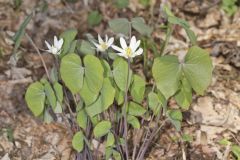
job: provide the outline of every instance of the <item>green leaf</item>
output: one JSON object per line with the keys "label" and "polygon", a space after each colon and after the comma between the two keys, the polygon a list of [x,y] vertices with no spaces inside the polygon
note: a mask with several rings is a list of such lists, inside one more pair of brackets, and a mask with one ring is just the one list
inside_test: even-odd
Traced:
{"label": "green leaf", "polygon": [[61,61],[60,71],[61,75],[62,78],[67,87],[68,87],[73,94],[79,92],[83,85],[83,80],[84,70],[82,66],[81,67],[82,63],[81,60],[79,56],[75,54],[69,54],[65,56],[64,56]]}
{"label": "green leaf", "polygon": [[150,0],[139,0],[140,4],[141,4],[145,7],[149,6],[150,4]]}
{"label": "green leaf", "polygon": [[49,109],[46,109],[44,112],[43,119],[45,123],[50,123],[54,120],[53,119],[50,113],[49,114]]}
{"label": "green leaf", "polygon": [[183,134],[182,137],[183,142],[192,142],[193,141],[193,137],[189,134]]}
{"label": "green leaf", "polygon": [[53,109],[57,108],[56,107],[56,103],[57,101],[54,91],[49,82],[48,82],[44,84],[44,90],[48,101]]}
{"label": "green leaf", "polygon": [[[113,63],[113,76],[115,81],[117,85],[120,89],[120,90],[125,92],[127,82],[128,68],[128,64],[124,59],[119,57],[120,58],[116,58]],[[131,80],[132,75],[132,71],[130,69],[129,78],[129,82],[128,87],[129,87]]]}
{"label": "green leaf", "polygon": [[121,155],[118,151],[114,150],[113,151],[113,156],[115,160],[122,160]]}
{"label": "green leaf", "polygon": [[89,116],[92,117],[100,113],[109,108],[110,104],[111,106],[114,100],[115,90],[114,88],[113,88],[111,83],[109,79],[107,78],[105,78],[104,81],[103,86],[101,90],[101,94],[98,99],[95,103],[91,105],[86,107],[86,110]]}
{"label": "green leaf", "polygon": [[92,126],[96,126],[100,119],[98,115],[97,116],[91,117],[90,116],[91,123],[94,125]]}
{"label": "green leaf", "polygon": [[24,36],[25,32],[25,30],[26,28],[33,16],[33,13],[29,14],[31,15],[28,15],[20,26],[19,30],[17,31],[13,37],[13,41],[15,42],[14,50],[14,54],[16,52],[19,47],[23,36]]}
{"label": "green leaf", "polygon": [[199,94],[203,94],[206,89],[211,82],[213,68],[211,60],[209,55],[208,52],[196,46],[192,46],[194,47],[191,47],[185,57],[185,62],[182,66],[184,74],[191,86],[194,90],[196,92]]}
{"label": "green leaf", "polygon": [[62,49],[61,56],[63,56],[68,53],[69,53],[69,51],[71,47],[71,45],[75,38],[77,34],[77,30],[75,29],[69,29],[65,31],[60,35],[61,39],[62,37],[64,41]]}
{"label": "green leaf", "polygon": [[22,0],[13,0],[14,5],[14,9],[19,9],[22,3]]}
{"label": "green leaf", "polygon": [[141,77],[137,75],[134,75],[133,78],[133,82],[131,86],[131,94],[133,98],[133,100],[139,103],[141,103],[144,97],[145,89],[145,80]]}
{"label": "green leaf", "polygon": [[129,33],[129,32],[131,25],[129,21],[127,20],[129,19],[123,18],[118,18],[116,19],[110,20],[109,23],[110,28],[116,33],[121,33],[125,35],[128,35]]}
{"label": "green leaf", "polygon": [[140,129],[140,123],[138,119],[134,116],[130,115],[127,115],[127,121],[132,127],[136,129]]}
{"label": "green leaf", "polygon": [[116,85],[115,89],[116,88],[115,96],[115,100],[116,100],[118,105],[119,105],[123,104],[124,100],[124,94],[125,96],[124,91],[121,91]]}
{"label": "green leaf", "polygon": [[56,107],[53,109],[54,113],[62,113],[63,110],[61,105],[59,101],[56,102]]}
{"label": "green leaf", "polygon": [[137,18],[133,18],[131,19],[132,27],[141,34],[146,36],[150,36],[153,30],[152,28],[147,25],[146,24],[143,18],[141,17],[135,17]]}
{"label": "green leaf", "polygon": [[237,0],[222,0],[221,8],[229,15],[227,16],[233,16],[236,12],[238,9],[237,3],[236,5]]}
{"label": "green leaf", "polygon": [[105,78],[103,84],[102,90],[101,91],[101,95],[102,105],[104,110],[108,109],[110,105],[112,105],[114,100],[115,90],[111,83],[110,79],[109,78]]}
{"label": "green leaf", "polygon": [[33,82],[28,88],[26,92],[25,99],[29,108],[33,113],[36,116],[40,116],[44,109],[45,99],[46,96],[44,90],[44,86],[39,82]]}
{"label": "green leaf", "polygon": [[192,44],[195,45],[197,44],[197,38],[195,34],[191,29],[187,28],[185,28],[185,30]]}
{"label": "green leaf", "polygon": [[78,46],[78,51],[84,55],[89,55],[87,54],[91,55],[94,55],[95,54],[95,50],[91,44],[92,43],[87,42],[89,41],[84,40],[83,39],[79,45],[78,44],[79,48]]}
{"label": "green leaf", "polygon": [[103,83],[103,75],[104,71],[100,61],[98,58],[92,55],[88,55],[84,57],[85,73],[86,82],[88,86],[88,87],[91,91],[91,92],[95,93],[99,93],[100,89],[101,90]]}
{"label": "green leaf", "polygon": [[58,81],[58,72],[56,68],[57,67],[53,67],[50,72],[50,78],[52,82],[54,82]]}
{"label": "green leaf", "polygon": [[240,146],[234,145],[233,145],[231,149],[233,153],[237,158],[239,160],[240,160]]}
{"label": "green leaf", "polygon": [[159,97],[156,93],[152,92],[151,91],[148,95],[148,103],[149,107],[153,112],[155,115],[159,113],[162,103],[160,99],[159,98]]}
{"label": "green leaf", "polygon": [[222,145],[226,146],[231,144],[231,143],[228,139],[224,138],[220,140],[219,143],[221,145]]}
{"label": "green leaf", "polygon": [[57,99],[61,104],[63,100],[63,90],[62,85],[57,82],[56,81],[53,85],[54,90],[56,94]]}
{"label": "green leaf", "polygon": [[112,76],[112,72],[110,66],[106,60],[102,59],[101,58],[101,63],[104,69],[104,77],[111,77]]}
{"label": "green leaf", "polygon": [[74,137],[73,135],[72,144],[73,148],[78,152],[81,152],[83,150],[84,146],[84,136],[82,132],[80,131],[76,133],[75,133]]}
{"label": "green leaf", "polygon": [[98,123],[94,128],[93,132],[95,137],[98,138],[99,138],[105,135],[110,131],[111,127],[111,122],[107,121],[102,121]]}
{"label": "green leaf", "polygon": [[177,131],[180,131],[181,127],[182,116],[182,112],[179,110],[169,110],[167,113],[168,116],[171,122],[175,127]]}
{"label": "green leaf", "polygon": [[187,110],[189,107],[192,101],[192,89],[190,85],[186,79],[187,78],[183,78],[181,81],[180,90],[175,96],[175,99],[179,106],[180,105],[183,109]]}
{"label": "green leaf", "polygon": [[182,121],[182,112],[179,110],[169,110],[168,113],[168,115],[171,119],[176,120]]}
{"label": "green leaf", "polygon": [[168,16],[174,16],[174,15],[168,7],[169,6],[165,5],[163,7],[164,13]]}
{"label": "green leaf", "polygon": [[189,28],[190,26],[187,21],[184,20],[174,16],[169,16],[168,18],[168,22],[172,24],[176,24],[179,25],[184,28]]}
{"label": "green leaf", "polygon": [[232,6],[236,4],[235,3],[238,1],[236,0],[222,0],[222,5],[228,6]]}
{"label": "green leaf", "polygon": [[95,102],[98,97],[99,93],[92,92],[88,87],[87,83],[86,82],[86,77],[84,78],[84,82],[83,86],[80,91],[81,98],[82,98],[84,102],[87,106],[93,104],[91,103]]}
{"label": "green leaf", "polygon": [[129,4],[129,0],[116,0],[116,2],[115,3],[118,8],[123,9],[121,8],[126,8]]}
{"label": "green leaf", "polygon": [[82,109],[78,112],[77,117],[77,122],[79,126],[85,130],[87,127],[87,115],[84,109]]}
{"label": "green leaf", "polygon": [[102,15],[97,11],[91,11],[89,15],[88,16],[88,20],[87,18],[88,23],[91,27],[94,26],[95,26],[99,24],[100,24],[100,23],[102,19]]}
{"label": "green leaf", "polygon": [[105,152],[105,159],[108,160],[111,158],[113,152],[113,148],[111,147],[106,147]]}
{"label": "green leaf", "polygon": [[179,81],[181,74],[181,68],[179,64],[178,59],[176,56],[170,55],[166,55],[168,56],[158,57],[160,58],[155,58],[152,69],[153,76],[156,83],[157,87],[165,97],[167,99],[173,95],[175,94],[178,89],[179,85]]}
{"label": "green leaf", "polygon": [[87,113],[90,117],[94,117],[96,115],[100,113],[104,110],[101,101],[102,103],[101,99],[101,95],[94,103],[86,107],[86,111]]}
{"label": "green leaf", "polygon": [[113,133],[109,132],[107,138],[106,147],[109,147],[114,145],[115,139]]}
{"label": "green leaf", "polygon": [[75,53],[76,46],[78,41],[76,40],[75,40],[71,42],[70,47],[68,51],[68,53]]}
{"label": "green leaf", "polygon": [[128,106],[128,114],[135,116],[142,116],[146,111],[147,110],[140,105],[134,102],[130,102]]}

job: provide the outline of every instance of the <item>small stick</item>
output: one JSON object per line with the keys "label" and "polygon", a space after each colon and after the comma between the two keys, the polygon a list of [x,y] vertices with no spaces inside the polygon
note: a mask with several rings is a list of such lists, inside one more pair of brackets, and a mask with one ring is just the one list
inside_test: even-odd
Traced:
{"label": "small stick", "polygon": [[46,64],[38,48],[34,42],[33,41],[31,37],[26,33],[25,34],[25,35],[29,41],[36,51],[40,58],[42,62],[44,68],[47,75],[47,77],[50,81],[51,80],[50,77]]}

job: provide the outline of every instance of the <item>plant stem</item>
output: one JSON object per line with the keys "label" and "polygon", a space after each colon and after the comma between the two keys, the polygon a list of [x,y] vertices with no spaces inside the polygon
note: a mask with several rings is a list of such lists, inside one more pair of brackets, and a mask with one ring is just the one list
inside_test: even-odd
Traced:
{"label": "plant stem", "polygon": [[142,149],[141,154],[139,156],[138,160],[143,160],[145,154],[148,148],[148,147],[152,141],[153,139],[165,124],[167,120],[163,121],[161,125],[160,124],[159,128],[155,128],[153,132],[151,134],[149,138],[149,140],[148,138],[145,144]]}
{"label": "plant stem", "polygon": [[124,132],[125,144],[126,160],[130,159],[129,158],[128,155],[129,157],[128,152],[129,154],[128,149],[128,144],[127,140],[128,132],[127,117],[127,112],[128,96],[128,86],[129,82],[130,68],[130,59],[128,59],[128,66],[127,81],[125,91],[124,104],[123,108],[124,116]]}
{"label": "plant stem", "polygon": [[147,60],[148,62],[147,56],[148,58],[147,53],[147,47],[146,49],[147,45],[146,42],[147,44],[147,40],[145,39],[143,39],[143,49],[144,63],[144,72],[146,76],[147,74]]}
{"label": "plant stem", "polygon": [[166,46],[167,46],[171,35],[173,31],[173,25],[169,23],[167,26],[167,31],[165,41],[164,41],[162,46],[161,47],[160,52],[160,56],[163,55],[165,55],[164,51],[165,51]]}
{"label": "plant stem", "polygon": [[33,41],[30,36],[26,33],[25,34],[25,35],[31,44],[37,52],[37,53],[39,56],[42,62],[44,68],[47,75],[47,77],[49,80],[50,81],[51,81],[49,73],[45,62],[38,48]]}

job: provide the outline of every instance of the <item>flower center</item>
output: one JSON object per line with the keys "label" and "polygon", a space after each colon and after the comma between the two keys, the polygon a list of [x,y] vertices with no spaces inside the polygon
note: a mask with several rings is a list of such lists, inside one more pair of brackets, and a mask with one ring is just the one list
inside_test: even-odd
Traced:
{"label": "flower center", "polygon": [[127,47],[125,51],[126,51],[127,56],[130,57],[132,55],[132,51],[130,47]]}
{"label": "flower center", "polygon": [[58,50],[57,48],[53,46],[52,48],[52,52],[53,54],[57,54]]}
{"label": "flower center", "polygon": [[106,50],[108,47],[106,43],[102,43],[101,46],[103,50]]}

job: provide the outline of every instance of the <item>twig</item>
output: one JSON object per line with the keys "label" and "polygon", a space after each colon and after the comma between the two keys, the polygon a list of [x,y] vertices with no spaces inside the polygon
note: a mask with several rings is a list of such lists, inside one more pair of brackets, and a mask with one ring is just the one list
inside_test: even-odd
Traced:
{"label": "twig", "polygon": [[229,143],[226,147],[225,151],[224,152],[223,160],[228,160],[228,156],[231,150],[231,143]]}
{"label": "twig", "polygon": [[50,77],[46,64],[38,48],[35,44],[30,36],[26,33],[25,34],[25,35],[29,41],[36,51],[40,58],[42,62],[44,68],[47,75],[47,77],[49,80],[50,81],[51,80]]}
{"label": "twig", "polygon": [[186,160],[186,155],[183,142],[181,141],[182,156],[183,160]]}
{"label": "twig", "polygon": [[1,81],[0,79],[0,85],[9,85],[18,84],[31,83],[33,81],[31,77],[26,77],[28,78],[24,78],[15,80],[8,80],[10,81],[3,80]]}

